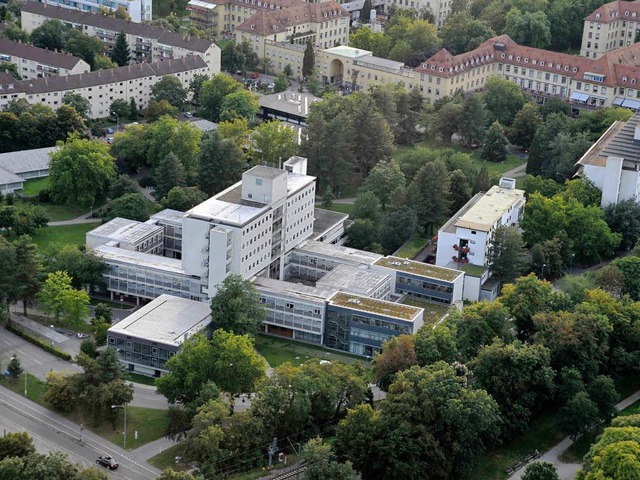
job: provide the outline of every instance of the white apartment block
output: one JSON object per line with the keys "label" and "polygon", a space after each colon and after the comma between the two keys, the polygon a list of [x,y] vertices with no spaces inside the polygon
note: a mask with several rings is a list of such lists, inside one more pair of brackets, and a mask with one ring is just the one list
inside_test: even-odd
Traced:
{"label": "white apartment block", "polygon": [[616,121],[592,146],[577,163],[580,167],[579,174],[589,179],[602,191],[601,203],[602,207],[633,198],[640,199],[640,114],[636,113],[626,122]]}
{"label": "white apartment block", "polygon": [[23,79],[27,79],[57,76],[64,76],[90,72],[90,65],[81,59],[68,54],[43,49],[30,45],[11,41],[0,37],[0,62],[7,62],[15,65]]}
{"label": "white apartment block", "polygon": [[98,38],[106,44],[108,52],[115,44],[118,34],[124,32],[130,49],[132,62],[157,62],[162,60],[175,59],[193,56],[199,56],[206,62],[213,73],[220,72],[220,48],[213,42],[181,34],[162,28],[79,11],[50,6],[44,3],[34,2],[29,2],[23,7],[21,15],[22,27],[28,34],[48,20],[55,19],[80,30],[90,36]]}
{"label": "white apartment block", "polygon": [[584,23],[580,55],[590,58],[597,59],[601,57],[609,51],[635,43],[640,27],[640,1],[626,1],[616,0],[616,1],[602,5],[585,18]]}
{"label": "white apartment block", "polygon": [[152,20],[152,0],[37,0],[37,2],[53,6],[58,6],[65,9],[75,10],[91,14],[96,14],[101,7],[114,11],[121,7],[127,11],[131,18],[131,22],[139,23]]}
{"label": "white apartment block", "polygon": [[76,93],[88,100],[91,105],[90,118],[103,118],[109,116],[111,103],[118,98],[129,102],[132,98],[140,110],[145,109],[152,96],[151,87],[166,75],[175,75],[186,90],[195,74],[200,74],[209,76],[213,73],[206,62],[199,56],[188,56],[182,58],[152,63],[143,63],[83,74],[15,81],[0,84],[0,109],[4,109],[11,100],[25,99],[31,104],[47,105],[56,110],[62,103],[62,99],[66,93]]}
{"label": "white apartment block", "polygon": [[451,12],[451,0],[384,0],[384,13],[388,13],[390,6],[395,4],[397,8],[402,9],[412,8],[419,12],[424,11],[429,11],[433,16],[435,21],[435,25],[438,29],[443,26],[447,18]]}
{"label": "white apartment block", "polygon": [[495,229],[500,226],[508,226],[517,227],[523,215],[525,202],[524,191],[515,188],[515,180],[503,177],[498,185],[494,186],[487,192],[477,194],[458,211],[438,232],[436,265],[462,270],[466,273],[463,299],[472,301],[485,300],[494,300],[500,285],[490,279],[490,265],[488,257]]}

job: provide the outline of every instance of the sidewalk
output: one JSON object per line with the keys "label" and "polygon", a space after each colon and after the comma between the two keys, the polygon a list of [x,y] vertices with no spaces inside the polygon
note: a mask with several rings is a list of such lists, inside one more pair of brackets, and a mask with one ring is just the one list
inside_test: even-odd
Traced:
{"label": "sidewalk", "polygon": [[[562,462],[559,457],[575,442],[569,437],[567,437],[558,444],[543,454],[537,461],[553,463],[557,469],[560,480],[570,480],[574,479],[577,473],[581,468],[581,464],[566,463]],[[621,411],[640,400],[640,391],[638,391],[616,404],[616,410]],[[511,476],[509,480],[517,480],[521,479],[526,467],[523,467]]]}

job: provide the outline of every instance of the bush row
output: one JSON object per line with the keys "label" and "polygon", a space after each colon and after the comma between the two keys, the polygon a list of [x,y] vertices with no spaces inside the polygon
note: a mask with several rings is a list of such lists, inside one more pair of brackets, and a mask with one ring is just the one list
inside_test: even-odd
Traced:
{"label": "bush row", "polygon": [[10,321],[6,328],[10,331],[23,338],[27,341],[58,357],[64,359],[62,360],[71,361],[73,357],[68,353],[56,347],[52,346],[47,342],[40,339],[15,327]]}

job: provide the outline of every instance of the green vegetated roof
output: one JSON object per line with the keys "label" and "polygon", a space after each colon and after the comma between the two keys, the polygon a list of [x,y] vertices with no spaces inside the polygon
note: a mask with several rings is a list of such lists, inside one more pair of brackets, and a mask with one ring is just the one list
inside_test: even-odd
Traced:
{"label": "green vegetated roof", "polygon": [[331,304],[339,306],[376,314],[388,316],[404,320],[412,321],[419,312],[421,308],[408,305],[380,300],[346,293],[338,292],[330,300]]}
{"label": "green vegetated roof", "polygon": [[380,259],[375,262],[376,265],[413,274],[451,282],[461,275],[460,271],[425,263],[392,256],[388,256]]}
{"label": "green vegetated roof", "polygon": [[482,276],[487,269],[487,267],[470,264],[465,264],[460,267],[462,271],[469,275],[478,277]]}

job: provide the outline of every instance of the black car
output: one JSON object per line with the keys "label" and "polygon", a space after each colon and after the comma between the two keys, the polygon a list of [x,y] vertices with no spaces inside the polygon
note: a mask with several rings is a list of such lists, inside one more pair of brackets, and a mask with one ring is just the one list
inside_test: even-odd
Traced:
{"label": "black car", "polygon": [[119,465],[118,464],[112,457],[107,455],[108,456],[100,456],[96,461],[96,463],[105,467],[111,470],[113,470],[117,469]]}

